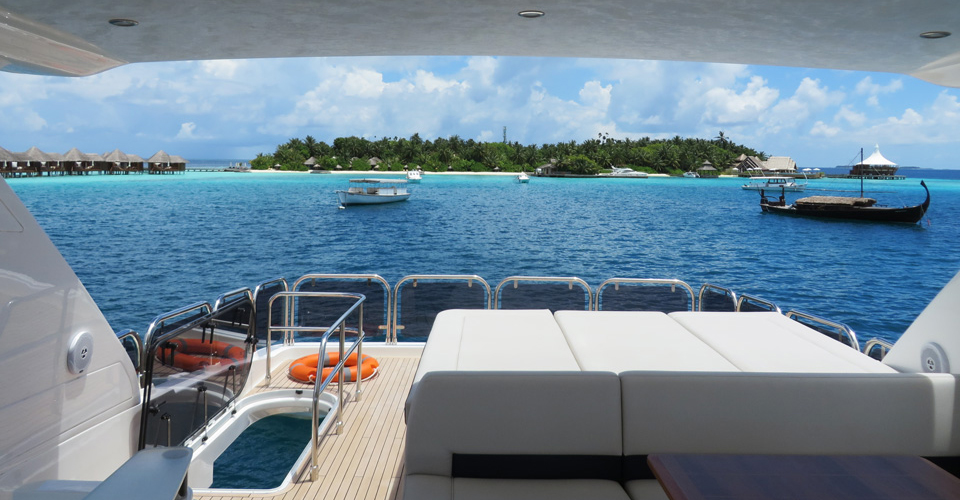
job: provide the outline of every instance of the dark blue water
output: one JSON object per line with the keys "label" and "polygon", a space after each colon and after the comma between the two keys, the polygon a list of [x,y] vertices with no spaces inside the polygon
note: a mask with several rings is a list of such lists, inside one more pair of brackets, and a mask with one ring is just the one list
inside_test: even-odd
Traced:
{"label": "dark blue water", "polygon": [[[275,277],[294,279],[306,273],[379,273],[392,284],[407,274],[479,274],[493,285],[509,275],[579,276],[595,287],[609,277],[679,278],[697,288],[706,281],[774,301],[784,309],[794,308],[850,324],[861,338],[896,339],[944,284],[960,269],[960,181],[929,179],[933,202],[923,225],[894,225],[792,218],[760,213],[758,193],[740,190],[740,179],[535,179],[523,186],[510,177],[427,175],[407,203],[338,210],[334,190],[345,186],[347,177],[341,175],[189,173],[176,176],[97,176],[9,180],[90,291],[115,329],[130,328],[143,332],[154,315],[200,300],[212,300],[220,293]],[[867,194],[891,205],[918,204],[924,196],[918,181],[866,181]],[[806,195],[859,191],[859,180],[813,180]]]}
{"label": "dark blue water", "polygon": [[251,424],[215,461],[212,488],[231,489],[272,489],[280,486],[299,456],[310,441],[312,427],[310,412],[301,414],[279,414],[266,417]]}

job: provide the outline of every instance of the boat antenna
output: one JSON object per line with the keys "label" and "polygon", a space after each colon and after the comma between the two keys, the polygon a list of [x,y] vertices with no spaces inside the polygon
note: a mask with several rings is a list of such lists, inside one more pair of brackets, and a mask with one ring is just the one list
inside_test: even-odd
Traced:
{"label": "boat antenna", "polygon": [[864,194],[863,183],[864,176],[863,153],[863,149],[861,146],[860,151],[860,188],[860,198],[863,198]]}

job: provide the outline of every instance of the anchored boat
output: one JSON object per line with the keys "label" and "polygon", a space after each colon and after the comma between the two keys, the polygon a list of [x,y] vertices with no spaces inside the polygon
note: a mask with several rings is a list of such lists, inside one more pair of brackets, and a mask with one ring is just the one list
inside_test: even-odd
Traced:
{"label": "anchored boat", "polygon": [[930,204],[930,194],[925,182],[921,181],[921,185],[926,190],[926,198],[920,205],[899,207],[877,206],[874,198],[852,197],[818,196],[800,198],[790,205],[786,204],[783,194],[776,200],[768,199],[762,190],[760,206],[764,212],[805,217],[857,220],[883,222],[916,223],[921,220],[928,209]]}
{"label": "anchored boat", "polygon": [[382,204],[403,201],[407,200],[411,195],[406,186],[407,180],[403,179],[351,179],[348,190],[336,190],[340,206]]}

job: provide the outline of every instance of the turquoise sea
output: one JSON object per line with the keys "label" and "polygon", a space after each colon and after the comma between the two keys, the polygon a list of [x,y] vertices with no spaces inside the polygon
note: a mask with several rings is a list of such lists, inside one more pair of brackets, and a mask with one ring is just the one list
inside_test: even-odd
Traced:
{"label": "turquoise sea", "polygon": [[[894,341],[960,267],[960,179],[927,179],[933,201],[923,225],[898,225],[791,218],[761,213],[758,193],[741,190],[742,179],[532,179],[528,185],[517,184],[512,177],[427,175],[407,203],[338,210],[334,190],[346,186],[345,175],[190,173],[174,176],[102,176],[7,179],[48,233],[116,329],[132,328],[143,333],[154,316],[199,300],[212,300],[220,293],[275,277],[293,279],[307,273],[379,273],[392,284],[407,274],[479,274],[493,285],[509,275],[578,276],[594,287],[609,277],[679,278],[696,288],[706,281],[773,301],[785,309],[797,309],[849,324],[863,341],[875,336]],[[891,205],[918,204],[924,195],[917,179],[865,182],[867,194]],[[859,180],[812,179],[806,195],[858,191]]]}

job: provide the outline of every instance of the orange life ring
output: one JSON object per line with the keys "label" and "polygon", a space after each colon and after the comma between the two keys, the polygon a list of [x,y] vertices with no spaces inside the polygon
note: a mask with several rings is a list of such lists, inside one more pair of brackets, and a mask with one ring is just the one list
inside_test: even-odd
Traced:
{"label": "orange life ring", "polygon": [[[357,353],[353,352],[346,360],[343,372],[345,382],[355,382],[358,370],[363,380],[367,380],[377,373],[379,365],[378,361],[371,356],[364,355],[357,370]],[[288,371],[290,377],[295,380],[306,383],[315,383],[319,358],[319,354],[313,354],[296,359],[292,362]],[[321,380],[325,380],[331,373],[339,361],[339,352],[328,352],[325,358],[321,375]],[[335,377],[334,382],[339,381]]]}
{"label": "orange life ring", "polygon": [[244,361],[246,352],[242,347],[225,342],[217,341],[205,342],[201,339],[176,339],[166,342],[157,353],[157,358],[161,363],[188,371],[195,371],[200,370],[207,366],[236,364]]}

